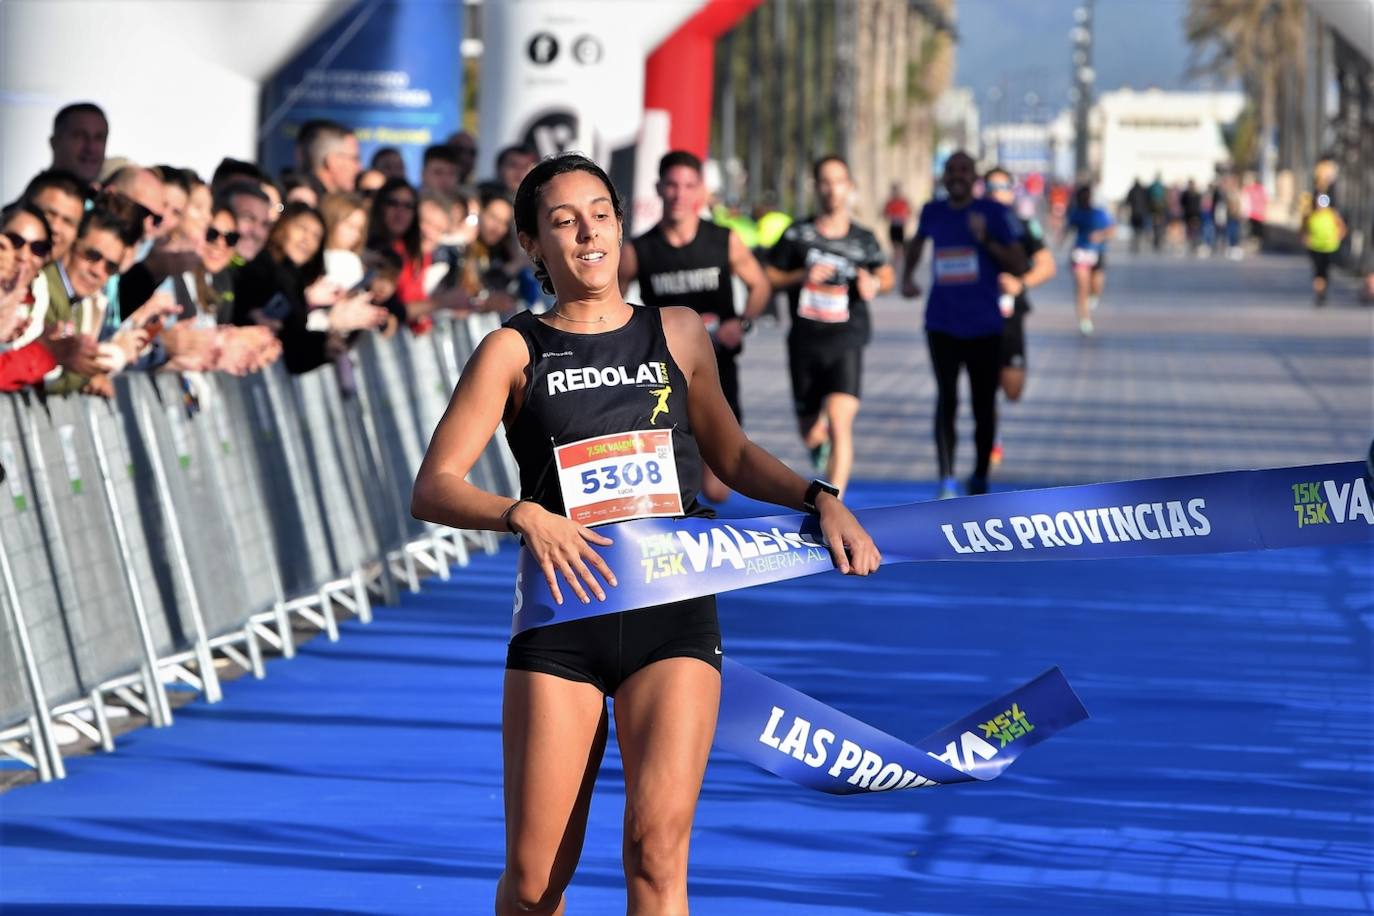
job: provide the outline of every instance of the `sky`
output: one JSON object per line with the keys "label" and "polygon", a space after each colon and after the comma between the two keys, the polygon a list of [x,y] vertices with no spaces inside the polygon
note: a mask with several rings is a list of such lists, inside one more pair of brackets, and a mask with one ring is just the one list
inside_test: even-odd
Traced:
{"label": "sky", "polygon": [[[1069,31],[1074,25],[1073,11],[1083,0],[956,0],[959,43],[956,52],[956,85],[975,88],[984,120],[1022,120],[1026,113],[1025,96],[1028,91],[1039,96],[1042,114],[1049,116],[1068,105],[1072,51]],[[1097,92],[1127,87],[1142,89],[1154,86],[1166,89],[1205,88],[1205,82],[1186,78],[1190,52],[1182,30],[1187,0],[1096,0],[1094,62]],[[1000,89],[1006,101],[989,100],[989,89]]]}

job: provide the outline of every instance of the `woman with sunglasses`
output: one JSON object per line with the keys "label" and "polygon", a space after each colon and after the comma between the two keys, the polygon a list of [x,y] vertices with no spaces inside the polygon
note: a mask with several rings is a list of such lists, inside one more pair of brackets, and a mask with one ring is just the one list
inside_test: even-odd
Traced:
{"label": "woman with sunglasses", "polygon": [[42,321],[44,316],[34,316],[34,283],[52,253],[52,236],[48,229],[48,219],[31,203],[16,203],[0,214],[0,307],[8,318],[0,324],[0,344],[15,341],[28,329],[31,320]]}
{"label": "woman with sunglasses", "polygon": [[[48,339],[43,338],[43,314],[47,306],[46,285],[40,273],[51,251],[48,223],[41,212],[28,203],[18,203],[0,212],[0,391],[11,392],[40,383],[49,372],[59,365],[89,375],[100,371],[97,345],[93,337],[80,338],[58,330]],[[35,309],[35,290],[41,291],[42,311]]]}
{"label": "woman with sunglasses", "polygon": [[427,242],[421,228],[419,195],[404,178],[391,178],[377,192],[369,217],[366,248],[373,251],[392,251],[401,257],[402,263],[398,278],[396,296],[414,330],[418,328],[417,322],[432,312],[435,305],[425,284],[425,272],[432,265],[436,240],[446,228],[437,233],[429,233],[431,241]]}
{"label": "woman with sunglasses", "polygon": [[50,226],[43,212],[29,202],[13,204],[0,215],[0,308],[9,318],[0,327],[0,344],[8,343],[22,345],[34,341],[40,332],[47,303],[46,289],[38,289],[42,284],[35,282],[50,258],[52,250]]}

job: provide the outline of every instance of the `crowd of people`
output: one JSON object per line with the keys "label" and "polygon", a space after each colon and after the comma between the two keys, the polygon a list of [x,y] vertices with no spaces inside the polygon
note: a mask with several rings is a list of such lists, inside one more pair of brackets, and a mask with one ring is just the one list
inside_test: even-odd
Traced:
{"label": "crowd of people", "polygon": [[[250,373],[279,360],[292,374],[340,363],[360,334],[426,333],[438,309],[457,314],[543,312],[552,299],[515,227],[515,193],[539,157],[519,145],[500,151],[489,179],[476,182],[477,141],[462,131],[425,150],[417,183],[411,183],[399,150],[382,147],[363,163],[357,137],[346,125],[320,120],[301,125],[293,168],[274,177],[254,163],[225,158],[208,178],[172,165],[144,165],[106,156],[109,121],[97,105],[78,102],[57,113],[50,142],[53,160],[0,215],[0,391],[39,386],[49,393],[113,396],[112,378],[121,371],[175,371],[194,389],[198,372]],[[680,149],[663,157],[657,178],[664,216],[650,231],[628,240],[618,264],[622,293],[638,283],[638,299],[648,306],[686,305],[698,311],[712,341],[725,398],[736,418],[742,418],[738,365],[751,322],[785,300],[790,317],[787,345],[795,419],[816,470],[843,493],[853,465],[865,348],[872,334],[868,302],[895,285],[900,267],[908,296],[920,294],[912,279],[928,240],[934,249],[925,325],[938,390],[933,433],[943,496],[985,492],[1001,451],[996,433],[997,391],[1015,401],[1025,387],[1027,291],[1051,278],[1056,268],[1039,222],[1017,216],[1015,180],[1003,169],[976,176],[973,159],[961,153],[948,160],[941,197],[920,209],[913,240],[905,240],[905,225],[915,211],[895,187],[885,213],[891,260],[875,233],[851,219],[852,181],[844,159],[826,156],[814,166],[815,214],[794,220],[765,206],[768,227],[711,217],[703,162]],[[1061,218],[1061,236],[1071,236],[1081,333],[1090,334],[1114,221],[1084,187]],[[977,463],[965,483],[953,473],[959,374],[966,369],[972,381]],[[702,492],[714,502],[729,490],[707,469]]]}
{"label": "crowd of people", "polygon": [[1131,231],[1130,251],[1137,254],[1148,241],[1154,252],[1191,253],[1199,257],[1218,255],[1238,260],[1244,257],[1243,243],[1248,237],[1257,245],[1263,244],[1269,200],[1264,187],[1252,172],[1240,177],[1232,172],[1223,172],[1204,188],[1192,179],[1182,183],[1166,184],[1158,174],[1148,185],[1137,177],[1121,204]]}
{"label": "crowd of people", "polygon": [[[360,334],[426,333],[435,311],[515,313],[547,308],[550,293],[514,229],[514,194],[538,156],[516,145],[499,152],[491,178],[475,182],[476,139],[462,131],[425,150],[418,183],[410,183],[400,151],[382,147],[364,164],[357,137],[346,125],[318,120],[300,126],[293,168],[273,177],[256,164],[226,157],[208,177],[176,165],[137,163],[107,156],[108,118],[97,105],[82,102],[64,107],[53,120],[50,162],[0,214],[0,390],[113,397],[113,377],[124,371],[177,371],[194,392],[200,372],[251,373],[278,361],[292,374],[341,363]],[[685,303],[698,311],[711,338],[728,404],[741,417],[737,363],[749,324],[784,293],[793,316],[788,342],[798,428],[818,469],[843,490],[852,466],[864,349],[871,331],[866,302],[893,284],[893,271],[874,233],[851,222],[849,166],[836,156],[820,161],[815,171],[818,212],[811,220],[775,220],[766,240],[702,218],[709,213],[703,163],[693,154],[674,150],[660,164],[658,191],[665,207],[662,222],[627,245],[619,272],[622,286],[639,283],[639,298],[650,307]],[[729,492],[708,471],[704,493],[717,501]],[[735,303],[737,281],[747,296]]]}
{"label": "crowd of people", "polygon": [[462,131],[425,151],[419,185],[410,184],[396,148],[379,149],[365,169],[356,136],[347,126],[327,121],[308,122],[299,129],[294,168],[274,178],[254,163],[225,158],[208,178],[178,165],[136,163],[105,155],[110,123],[98,105],[77,102],[56,114],[51,137],[51,162],[0,215],[0,391],[40,386],[48,393],[113,396],[112,377],[130,370],[183,372],[193,388],[197,372],[250,373],[279,360],[295,374],[339,360],[361,333],[425,333],[435,310],[513,312],[542,298],[531,265],[514,242],[511,196],[537,157],[520,146],[501,151],[493,178],[474,184],[475,140]]}

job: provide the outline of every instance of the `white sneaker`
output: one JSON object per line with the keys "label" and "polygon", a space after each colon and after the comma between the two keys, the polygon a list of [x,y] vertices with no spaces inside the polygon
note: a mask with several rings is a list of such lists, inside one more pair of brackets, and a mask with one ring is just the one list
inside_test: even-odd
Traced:
{"label": "white sneaker", "polygon": [[1089,318],[1085,318],[1079,321],[1080,334],[1085,337],[1091,336],[1093,334],[1094,330],[1093,322]]}
{"label": "white sneaker", "polygon": [[1089,304],[1090,311],[1096,311],[1100,304],[1100,296],[1089,296],[1088,304]]}

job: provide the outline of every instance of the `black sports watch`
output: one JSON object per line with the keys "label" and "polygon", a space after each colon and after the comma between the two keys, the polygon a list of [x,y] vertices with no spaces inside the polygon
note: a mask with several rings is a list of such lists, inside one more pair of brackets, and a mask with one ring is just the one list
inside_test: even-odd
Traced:
{"label": "black sports watch", "polygon": [[838,499],[840,495],[839,489],[832,484],[822,479],[815,479],[810,483],[803,500],[803,507],[810,514],[819,514],[815,503],[820,494],[828,493]]}

